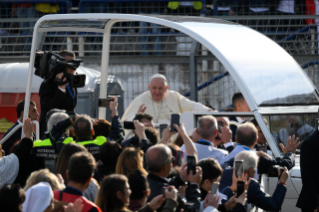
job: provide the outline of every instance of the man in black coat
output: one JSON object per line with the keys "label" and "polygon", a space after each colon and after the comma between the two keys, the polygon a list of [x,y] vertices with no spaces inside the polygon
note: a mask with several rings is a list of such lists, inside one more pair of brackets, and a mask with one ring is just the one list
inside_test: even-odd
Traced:
{"label": "man in black coat", "polygon": [[310,135],[306,139],[301,145],[300,154],[300,161],[301,177],[303,186],[296,206],[304,212],[305,211],[313,212],[313,211],[317,212],[318,210],[319,182],[319,133],[318,129]]}
{"label": "man in black coat", "polygon": [[[186,164],[183,165],[181,171],[181,176],[176,177],[169,179],[166,177],[170,174],[172,167],[172,161],[173,157],[171,151],[167,146],[162,144],[158,144],[148,149],[146,156],[146,161],[148,169],[150,173],[147,178],[151,192],[150,196],[148,197],[148,201],[150,201],[155,197],[163,193],[163,187],[166,187],[170,185],[174,185],[177,189],[188,181],[190,182],[187,188],[185,197],[188,203],[193,203],[192,207],[195,211],[199,210],[201,198],[199,187],[201,180],[201,176],[202,172],[200,167],[197,167],[197,173],[194,175],[190,173],[188,176],[187,171]],[[178,206],[176,210],[178,212],[185,207],[185,201],[178,193]],[[162,207],[156,210],[159,212],[162,210]]]}
{"label": "man in black coat", "polygon": [[[61,109],[68,111],[74,111],[77,103],[77,89],[72,87],[70,83],[62,85],[58,85],[53,79],[47,82],[42,82],[39,92],[40,98],[41,109],[40,122],[40,137],[42,137],[47,129],[46,116],[47,112],[54,108]],[[65,81],[71,81],[74,76],[76,67],[74,70],[70,68],[66,68],[66,77],[63,72],[56,75],[57,79]],[[59,53],[59,55],[65,58],[65,62],[67,62],[75,59],[75,53],[65,50],[64,50]]]}
{"label": "man in black coat", "polygon": [[[21,139],[22,128],[19,128],[15,133],[11,135],[8,139],[2,146],[2,147],[6,154],[9,154],[11,149],[15,142]],[[18,103],[16,111],[17,111],[17,115],[18,119],[16,123],[4,134],[4,137],[14,128],[18,125],[23,123],[24,106],[25,102],[24,100],[23,100]],[[30,101],[29,114],[29,118],[32,120],[37,120],[39,115],[39,114],[37,110],[36,103],[32,101]],[[36,138],[34,132],[33,134],[33,142]]]}

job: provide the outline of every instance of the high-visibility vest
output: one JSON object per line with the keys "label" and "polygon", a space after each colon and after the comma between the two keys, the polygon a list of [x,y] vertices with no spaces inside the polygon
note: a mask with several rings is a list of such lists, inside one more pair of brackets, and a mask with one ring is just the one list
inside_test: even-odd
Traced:
{"label": "high-visibility vest", "polygon": [[[38,140],[34,141],[33,146],[34,148],[39,147],[52,147],[52,143],[50,139],[48,138],[44,140]],[[66,138],[63,142],[64,145],[70,143],[75,143],[75,141],[73,141],[72,137],[67,137],[69,138]]]}
{"label": "high-visibility vest", "polygon": [[106,142],[107,142],[107,139],[103,136],[98,136],[94,139],[96,140],[87,141],[77,142],[77,144],[84,146],[92,144],[96,145],[101,146]]}
{"label": "high-visibility vest", "polygon": [[39,3],[35,5],[35,8],[38,12],[39,11],[43,13],[57,13],[60,9],[60,8],[58,4],[52,5],[49,3]]}
{"label": "high-visibility vest", "polygon": [[[179,7],[180,3],[181,2],[169,2],[168,4],[168,8],[174,10],[175,10]],[[203,2],[197,1],[193,1],[193,8],[196,10],[201,10],[203,6],[202,3]]]}

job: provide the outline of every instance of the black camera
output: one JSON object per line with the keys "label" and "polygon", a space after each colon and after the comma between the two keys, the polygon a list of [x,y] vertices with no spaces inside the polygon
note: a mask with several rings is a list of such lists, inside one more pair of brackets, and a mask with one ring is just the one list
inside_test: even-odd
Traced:
{"label": "black camera", "polygon": [[[274,165],[268,168],[268,172],[267,172],[269,177],[276,177],[280,178],[283,172],[284,172],[284,168],[280,166],[276,165]],[[280,175],[278,177],[278,172],[277,167],[279,167],[280,171]]]}
{"label": "black camera", "polygon": [[[85,85],[86,75],[73,75],[71,81],[67,76],[66,69],[68,68],[72,70],[76,70],[80,65],[83,61],[79,59],[72,60],[66,62],[64,58],[61,56],[52,52],[48,52],[38,51],[36,53],[34,68],[35,66],[35,74],[45,80],[45,82],[50,82],[48,81],[54,80],[58,85],[62,85],[68,83],[70,84],[70,86],[75,88],[80,87],[84,87]],[[64,77],[60,80],[55,78],[58,73],[64,73]],[[66,81],[62,80],[66,79]]]}

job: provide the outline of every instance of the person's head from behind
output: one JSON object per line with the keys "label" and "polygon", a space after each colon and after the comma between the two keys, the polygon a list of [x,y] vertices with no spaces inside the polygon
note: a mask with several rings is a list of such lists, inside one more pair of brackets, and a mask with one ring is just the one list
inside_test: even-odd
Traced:
{"label": "person's head from behind", "polygon": [[172,158],[172,153],[169,147],[163,144],[158,144],[151,147],[147,150],[146,157],[146,162],[148,170],[152,173],[156,175],[161,176],[166,178],[170,173],[172,169],[172,162],[173,156]]}
{"label": "person's head from behind", "polygon": [[259,158],[258,157],[255,151],[242,151],[235,156],[234,163],[234,168],[235,166],[235,161],[238,160],[243,160],[243,168],[238,170],[237,175],[240,176],[242,175],[242,171],[250,177],[254,177],[257,167]]}
{"label": "person's head from behind", "polygon": [[150,190],[146,175],[142,172],[140,170],[136,170],[132,172],[131,172],[129,176],[128,177],[130,188],[132,192],[130,196],[130,199],[133,200],[140,202],[140,203],[143,207],[146,203],[147,199],[150,194]]}
{"label": "person's head from behind", "polygon": [[251,123],[246,123],[239,125],[239,126],[236,131],[236,136],[235,138],[238,143],[242,145],[246,146],[251,149],[253,149],[257,142],[258,137],[258,133],[256,127]]}
{"label": "person's head from behind", "polygon": [[114,141],[107,141],[109,142],[105,142],[100,148],[100,159],[104,165],[107,169],[107,173],[102,173],[105,175],[116,173],[115,172],[118,159],[122,152],[122,146],[116,142]]}
{"label": "person's head from behind", "polygon": [[159,134],[157,130],[153,127],[146,127],[144,131],[145,131],[145,134],[148,140],[154,145],[158,143],[159,141]]}
{"label": "person's head from behind", "polygon": [[[257,120],[255,118],[250,121],[256,128],[258,132],[258,138],[257,143],[260,144],[266,144],[267,142],[267,141],[264,136],[264,135],[261,130],[258,123],[257,124]],[[263,120],[265,123],[268,129],[268,122],[264,117]]]}
{"label": "person's head from behind", "polygon": [[57,177],[57,176],[52,173],[47,169],[42,169],[31,173],[30,177],[27,180],[24,189],[26,191],[31,187],[41,182],[45,182],[49,183],[53,191],[54,190],[58,190],[63,189],[63,186],[59,181]]}
{"label": "person's head from behind", "polygon": [[223,170],[219,164],[218,161],[212,158],[206,158],[198,162],[197,166],[201,167],[202,171],[202,179],[200,185],[204,190],[208,192],[209,191],[211,190],[214,183],[215,182],[219,182],[221,176],[223,172]]}
{"label": "person's head from behind", "polygon": [[92,135],[93,137],[94,133],[93,125],[89,116],[85,115],[82,115],[75,121],[74,126],[74,132],[76,136],[79,141],[85,141],[92,140]]}
{"label": "person's head from behind", "polygon": [[147,175],[147,173],[145,169],[143,167],[143,158],[144,154],[142,150],[134,148],[135,147],[128,147],[122,152],[118,159],[116,167],[116,174],[122,174],[126,176],[127,176],[133,171],[137,169],[141,171],[145,174]]}
{"label": "person's head from behind", "polygon": [[232,98],[232,102],[234,109],[235,112],[249,112],[250,110],[248,105],[242,94],[242,93],[238,92],[240,93],[235,93]]}
{"label": "person's head from behind", "polygon": [[23,211],[38,211],[49,212],[53,211],[55,202],[52,189],[49,183],[45,182],[41,182],[39,183],[34,185],[28,189],[25,193],[26,199],[22,206],[23,207]]}
{"label": "person's head from behind", "polygon": [[99,192],[97,196],[96,203],[97,205],[102,211],[107,212],[123,211],[127,211],[126,206],[127,205],[129,205],[130,198],[131,192],[127,177],[123,175],[118,174],[114,174],[108,176],[102,181]]}
{"label": "person's head from behind", "polygon": [[17,212],[21,212],[22,210],[22,205],[25,200],[25,192],[21,189],[20,185],[9,185],[5,184],[7,185],[2,186],[0,190],[0,211],[6,212],[4,211]]}
{"label": "person's head from behind", "polygon": [[217,122],[216,118],[210,115],[206,115],[208,116],[203,116],[198,119],[197,124],[197,132],[199,136],[203,139],[213,142],[214,142],[215,138],[217,134]]}
{"label": "person's head from behind", "polygon": [[69,143],[69,144],[64,145],[59,154],[56,165],[56,169],[57,173],[61,174],[66,184],[68,183],[66,172],[68,169],[68,167],[69,161],[72,155],[79,152],[87,152],[86,148],[77,144],[73,143]]}
{"label": "person's head from behind", "polygon": [[[49,119],[47,123],[47,131],[51,132],[50,131],[52,130],[53,126],[57,124],[61,121],[68,119],[69,117],[66,113],[56,112],[58,113],[54,113]],[[69,135],[69,131],[67,130],[63,133],[67,136]]]}
{"label": "person's head from behind", "polygon": [[145,127],[154,127],[153,120],[153,116],[149,114],[145,113],[140,113],[136,114],[136,115],[133,120],[137,120],[141,123],[143,123]]}
{"label": "person's head from behind", "polygon": [[[36,103],[34,101],[30,101],[29,112],[29,113],[28,117],[32,120],[37,120],[39,115],[38,111],[37,110]],[[19,102],[16,109],[18,119],[22,122],[23,121],[24,109],[25,101],[23,100]]]}
{"label": "person's head from behind", "polygon": [[87,188],[90,183],[91,179],[92,179],[95,168],[95,160],[91,153],[87,152],[78,152],[71,156],[70,160],[69,161],[67,173],[68,180],[68,184],[72,183],[73,184],[77,184],[80,186],[83,191]]}
{"label": "person's head from behind", "polygon": [[166,76],[160,74],[156,74],[151,77],[150,82],[148,85],[150,93],[151,93],[152,98],[155,102],[159,102],[163,100],[164,95],[168,88]]}
{"label": "person's head from behind", "polygon": [[102,136],[107,137],[111,131],[111,126],[110,122],[106,121],[108,120],[102,119],[98,119],[98,123],[95,125],[93,127],[95,133],[93,137]]}

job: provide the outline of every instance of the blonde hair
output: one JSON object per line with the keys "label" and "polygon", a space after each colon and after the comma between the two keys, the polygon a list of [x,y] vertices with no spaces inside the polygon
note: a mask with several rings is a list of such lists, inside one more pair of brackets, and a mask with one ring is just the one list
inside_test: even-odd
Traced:
{"label": "blonde hair", "polygon": [[57,176],[52,173],[47,169],[43,169],[36,171],[32,172],[29,178],[28,178],[25,186],[24,189],[26,191],[31,187],[36,184],[40,182],[45,182],[49,183],[53,191],[54,190],[58,190],[63,189],[63,186],[59,181],[57,177]]}
{"label": "blonde hair", "polygon": [[143,174],[148,175],[147,171],[143,168],[143,158],[144,154],[142,150],[134,148],[135,147],[128,147],[120,154],[116,167],[115,173],[118,174],[122,174],[126,176],[127,176],[133,171],[137,169],[141,171]]}

